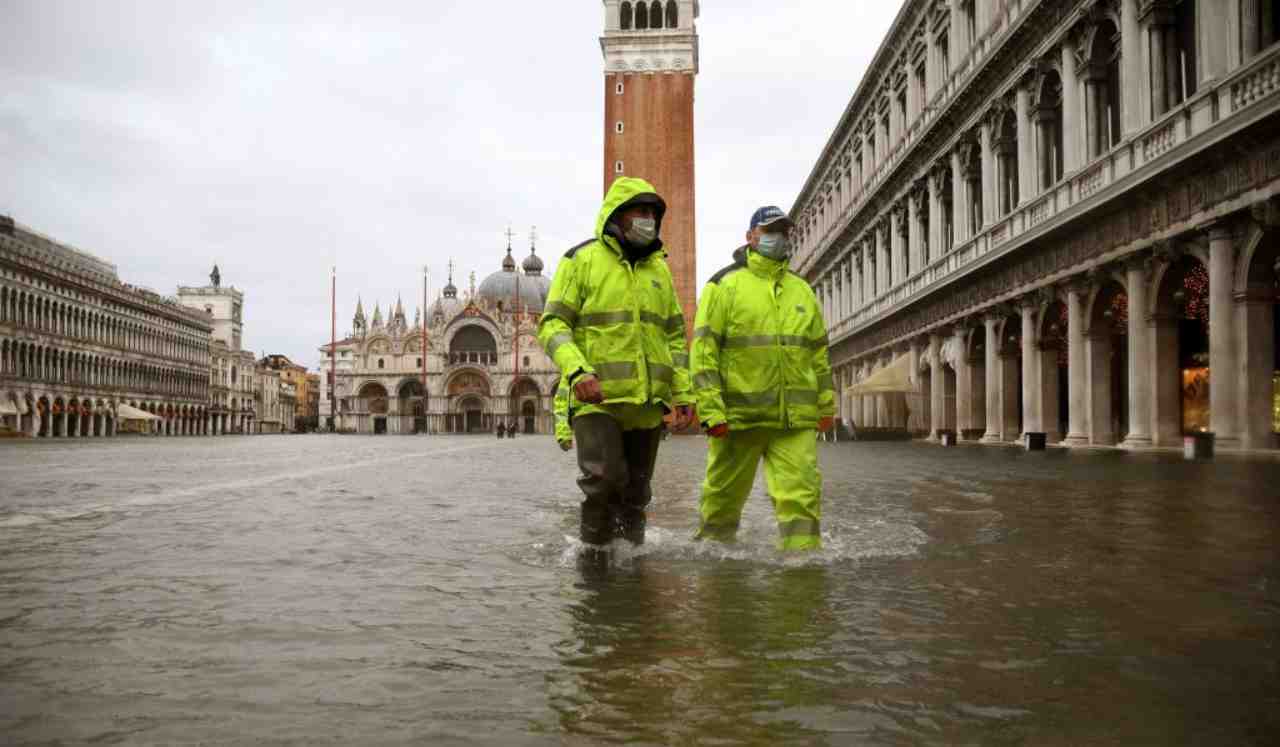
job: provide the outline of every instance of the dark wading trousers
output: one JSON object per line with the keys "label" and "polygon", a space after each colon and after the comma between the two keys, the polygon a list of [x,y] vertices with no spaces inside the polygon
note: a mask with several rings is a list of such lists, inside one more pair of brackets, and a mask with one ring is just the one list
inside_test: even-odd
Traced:
{"label": "dark wading trousers", "polygon": [[617,420],[605,414],[577,415],[572,422],[580,473],[578,484],[584,494],[581,510],[580,538],[586,544],[605,545],[615,538],[623,538],[635,544],[643,544],[646,524],[645,509],[652,496],[650,484],[663,428],[623,431]]}

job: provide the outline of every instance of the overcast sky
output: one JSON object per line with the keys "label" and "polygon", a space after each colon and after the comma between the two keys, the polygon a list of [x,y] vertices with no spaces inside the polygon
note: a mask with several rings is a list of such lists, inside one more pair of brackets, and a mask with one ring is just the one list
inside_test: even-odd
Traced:
{"label": "overcast sky", "polygon": [[[508,223],[517,234],[517,255],[527,254],[529,227],[536,225],[549,272],[565,249],[590,235],[600,200],[603,127],[602,5],[594,0],[527,2],[359,2],[343,8],[320,2],[141,2],[6,0],[0,42],[0,214],[116,263],[122,280],[173,295],[178,285],[203,285],[215,260],[225,283],[245,291],[245,346],[255,352],[282,353],[313,369],[329,336],[329,268],[337,265],[339,334],[348,331],[357,296],[387,308],[402,293],[410,320],[421,296],[421,267],[430,266],[433,301],[453,257],[463,290],[473,269],[480,280],[500,267]],[[696,86],[697,220],[699,284],[728,261],[754,208],[771,202],[789,208],[900,5],[896,2],[704,0],[699,21],[701,71]]]}

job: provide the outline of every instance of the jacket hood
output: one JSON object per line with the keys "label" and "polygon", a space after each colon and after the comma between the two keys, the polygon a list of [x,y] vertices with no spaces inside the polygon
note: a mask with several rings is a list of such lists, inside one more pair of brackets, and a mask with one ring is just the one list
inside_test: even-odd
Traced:
{"label": "jacket hood", "polygon": [[[625,208],[641,204],[648,204],[654,207],[659,235],[666,209],[665,201],[657,194],[653,186],[645,180],[632,177],[620,177],[614,181],[607,193],[597,218],[595,229],[595,238],[603,244],[617,250],[621,249],[622,237],[607,230],[616,212]],[[647,252],[652,253],[662,249],[662,241],[658,238]],[[613,238],[615,242],[608,242],[604,240],[607,235]]]}

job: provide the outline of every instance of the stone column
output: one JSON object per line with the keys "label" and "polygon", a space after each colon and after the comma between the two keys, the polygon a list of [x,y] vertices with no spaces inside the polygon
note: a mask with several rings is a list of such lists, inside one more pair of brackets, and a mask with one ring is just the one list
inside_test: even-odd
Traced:
{"label": "stone column", "polygon": [[1113,430],[1111,359],[1112,353],[1112,338],[1110,329],[1092,328],[1086,332],[1087,364],[1087,410],[1086,415],[1089,443],[1095,445],[1115,445],[1117,437]]}
{"label": "stone column", "polygon": [[967,352],[967,328],[962,325],[958,325],[953,332],[953,342],[956,352],[955,364],[956,386],[956,424],[957,438],[961,438],[965,430],[972,429],[972,410],[973,406],[972,375]]}
{"label": "stone column", "polygon": [[1087,66],[1085,74],[1086,109],[1085,118],[1086,153],[1090,162],[1104,153],[1109,148],[1109,144],[1104,148],[1105,130],[1105,119],[1102,109],[1103,105],[1102,83],[1097,70]]}
{"label": "stone column", "polygon": [[984,226],[993,225],[998,215],[996,180],[996,168],[994,160],[993,137],[993,116],[987,116],[983,121],[980,128],[981,166],[981,186],[983,211],[982,222]]}
{"label": "stone column", "polygon": [[1121,70],[1122,130],[1125,137],[1132,135],[1144,126],[1148,109],[1144,106],[1143,63],[1142,59],[1143,47],[1138,16],[1138,0],[1121,0]]}
{"label": "stone column", "polygon": [[1208,83],[1224,77],[1228,70],[1228,55],[1229,47],[1242,41],[1240,33],[1232,34],[1232,6],[1253,6],[1258,0],[1243,0],[1239,3],[1226,0],[1199,0],[1196,10],[1196,43],[1198,72],[1192,69],[1186,71],[1189,77],[1198,75],[1201,83]]}
{"label": "stone column", "polygon": [[945,375],[941,359],[941,347],[942,341],[939,334],[935,333],[930,335],[928,354],[931,375],[930,408],[930,429],[929,440],[936,441],[940,438],[939,432],[945,429]]}
{"label": "stone column", "polygon": [[907,220],[910,227],[906,250],[908,258],[909,271],[903,274],[907,276],[912,276],[919,273],[921,269],[921,261],[919,249],[921,238],[918,203],[917,195],[913,192],[907,196]]}
{"label": "stone column", "polygon": [[1272,380],[1275,351],[1273,297],[1266,293],[1249,294],[1240,305],[1239,313],[1241,329],[1241,377],[1240,398],[1243,414],[1241,447],[1248,449],[1267,449],[1276,447],[1272,420],[1273,384]]}
{"label": "stone column", "polygon": [[1087,285],[1077,282],[1067,286],[1068,330],[1068,382],[1069,420],[1065,442],[1069,445],[1086,445],[1088,441],[1087,375],[1086,364],[1084,305],[1090,289]]}
{"label": "stone column", "polygon": [[904,214],[900,205],[894,207],[891,212],[889,245],[892,259],[890,268],[891,274],[889,287],[896,287],[904,278],[904,265],[903,258],[905,254],[904,243]]}
{"label": "stone column", "polygon": [[[1018,119],[1018,193],[1016,205],[1032,200],[1036,195],[1036,171],[1032,170],[1032,138],[1029,131],[1032,126],[1032,93],[1028,89],[1029,81],[1021,81],[1018,85],[1018,92],[1015,97],[1015,114]],[[1065,97],[1066,81],[1062,85]]]}
{"label": "stone column", "polygon": [[1168,73],[1166,69],[1166,37],[1164,21],[1156,18],[1154,10],[1148,18],[1148,27],[1150,71],[1150,87],[1152,98],[1153,115],[1158,118],[1167,112],[1171,105],[1167,81]]}
{"label": "stone column", "polygon": [[1032,298],[1022,299],[1021,312],[1022,377],[1023,393],[1023,432],[1042,432],[1041,407],[1041,392],[1039,370],[1041,359],[1035,325],[1039,304]]}
{"label": "stone column", "polygon": [[965,30],[963,19],[962,4],[961,0],[948,0],[950,11],[950,27],[949,31],[950,49],[949,67],[952,72],[958,71],[961,62],[967,50],[967,46],[965,42]]}
{"label": "stone column", "polygon": [[966,197],[966,192],[961,161],[958,151],[952,151],[951,156],[952,172],[952,195],[954,234],[954,246],[958,246],[968,240],[968,218],[970,209]]}
{"label": "stone column", "polygon": [[1063,166],[1064,174],[1070,174],[1082,167],[1084,160],[1082,149],[1084,123],[1081,115],[1080,88],[1076,57],[1072,44],[1068,43],[1061,46],[1063,127]]}
{"label": "stone column", "polygon": [[1237,336],[1238,330],[1235,320],[1236,306],[1234,299],[1235,240],[1230,226],[1219,222],[1209,229],[1209,287],[1210,405],[1211,429],[1216,435],[1216,442],[1219,447],[1232,448],[1240,446],[1239,411],[1239,377],[1241,369]]}
{"label": "stone column", "polygon": [[995,314],[988,314],[984,319],[985,338],[984,353],[985,399],[986,426],[982,441],[989,443],[997,443],[1001,441],[1001,407],[1003,394],[1001,384],[1001,370],[999,358],[1001,347],[998,331],[1000,316]]}
{"label": "stone column", "polygon": [[[908,404],[911,411],[908,416],[907,425],[908,430],[915,432],[926,429],[928,425],[923,418],[923,407],[920,396],[914,395],[907,398]],[[921,353],[921,347],[918,340],[912,339],[909,346],[908,357],[910,368],[909,381],[919,392],[919,369]]]}
{"label": "stone column", "polygon": [[1136,259],[1126,264],[1126,291],[1128,299],[1128,350],[1129,432],[1123,443],[1125,447],[1132,448],[1152,445],[1151,428],[1151,402],[1152,398],[1151,373],[1151,354],[1150,327],[1148,323],[1148,266],[1145,259]]}
{"label": "stone column", "polygon": [[927,259],[922,262],[922,268],[930,261],[937,258],[941,254],[943,222],[938,180],[931,174],[928,178],[928,191],[930,226],[928,241]]}

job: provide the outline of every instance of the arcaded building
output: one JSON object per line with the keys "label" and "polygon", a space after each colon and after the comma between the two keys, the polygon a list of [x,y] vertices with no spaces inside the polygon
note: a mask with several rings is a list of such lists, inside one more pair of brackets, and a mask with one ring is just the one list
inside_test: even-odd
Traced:
{"label": "arcaded building", "polygon": [[[536,340],[536,326],[551,284],[542,261],[533,248],[518,268],[509,245],[500,267],[477,286],[473,274],[470,288],[460,293],[454,282],[451,266],[446,286],[424,314],[420,306],[410,323],[401,298],[384,315],[379,304],[367,318],[362,301],[358,302],[349,333],[334,346],[321,347],[319,408],[321,428],[328,428],[331,415],[338,431],[373,434],[458,433],[491,433],[500,425],[530,434],[552,433],[552,404],[560,373]],[[331,412],[330,386],[336,369],[336,413]],[[412,287],[405,296],[413,298]]]}
{"label": "arcaded building", "polygon": [[[830,328],[832,360],[842,391],[840,415],[860,426],[910,428],[936,437],[944,431],[991,442],[1014,441],[1025,433],[1045,433],[1050,443],[1139,447],[1180,445],[1185,433],[1214,432],[1220,448],[1275,449],[1280,422],[1277,290],[1280,253],[1280,6],[1277,0],[913,0],[904,4],[794,204],[800,246],[795,266],[820,293]],[[902,390],[858,396],[856,386],[888,367],[911,372]]]}
{"label": "arcaded building", "polygon": [[115,436],[124,420],[138,424],[141,430],[162,435],[194,435],[208,432],[209,354],[211,323],[205,315],[149,290],[121,282],[113,264],[15,223],[11,218],[0,216],[0,429],[36,437],[81,438]]}

